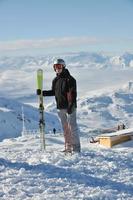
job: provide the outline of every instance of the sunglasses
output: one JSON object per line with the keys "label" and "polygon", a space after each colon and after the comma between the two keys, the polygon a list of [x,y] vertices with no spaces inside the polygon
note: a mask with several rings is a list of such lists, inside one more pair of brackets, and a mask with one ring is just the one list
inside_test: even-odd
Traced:
{"label": "sunglasses", "polygon": [[63,68],[63,65],[61,64],[54,64],[54,68],[55,70],[58,69],[58,70]]}

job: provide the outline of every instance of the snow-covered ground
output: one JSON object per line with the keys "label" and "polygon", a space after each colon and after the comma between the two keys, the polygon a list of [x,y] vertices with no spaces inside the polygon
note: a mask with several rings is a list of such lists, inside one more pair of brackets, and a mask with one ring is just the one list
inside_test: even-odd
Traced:
{"label": "snow-covered ground", "polygon": [[[69,69],[73,76],[77,79],[78,91],[78,102],[77,117],[80,130],[82,149],[81,154],[65,155],[59,151],[64,148],[64,141],[61,127],[57,115],[55,102],[53,97],[44,98],[45,106],[46,133],[46,152],[41,152],[39,135],[31,135],[38,127],[38,101],[36,95],[36,71],[39,67],[44,69],[44,89],[49,89],[51,86],[51,81],[55,75],[52,66],[54,56],[49,56],[31,57],[27,56],[23,57],[1,57],[0,62],[0,156],[0,200],[34,200],[55,199],[64,200],[68,199],[117,200],[129,200],[133,199],[133,175],[132,171],[133,165],[133,141],[127,142],[120,145],[116,145],[111,149],[95,144],[90,143],[91,136],[96,136],[102,133],[108,128],[113,128],[122,123],[126,124],[126,128],[133,128],[133,60],[133,54],[127,53],[120,55],[111,56],[98,53],[82,53],[65,54],[61,56],[66,60]],[[22,120],[22,107],[24,112],[25,127],[29,134],[26,136],[21,137],[21,133],[23,125]],[[57,129],[56,135],[52,134],[53,127]]]}
{"label": "snow-covered ground", "polygon": [[65,155],[59,151],[63,149],[63,137],[59,134],[55,135],[47,135],[46,138],[47,147],[46,148],[46,152],[40,152],[40,139],[36,136],[22,137],[14,139],[5,139],[0,145],[0,199],[3,200],[43,200],[47,199],[51,200],[55,199],[60,200],[78,199],[109,200],[122,200],[120,199],[129,200],[133,200],[133,175],[132,171],[133,167],[133,150],[131,142],[125,143],[125,146],[120,145],[111,149],[104,148],[96,144],[91,144],[86,137],[81,137],[82,149],[82,154]]}

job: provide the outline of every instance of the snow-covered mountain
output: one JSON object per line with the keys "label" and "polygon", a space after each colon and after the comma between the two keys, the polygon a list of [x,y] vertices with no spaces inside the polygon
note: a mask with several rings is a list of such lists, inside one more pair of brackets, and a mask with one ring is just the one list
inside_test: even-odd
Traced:
{"label": "snow-covered mountain", "polygon": [[[0,100],[0,141],[1,141],[6,138],[12,138],[20,136],[23,128],[22,116],[24,115],[24,122],[26,130],[32,132],[37,131],[39,122],[38,123],[39,118],[38,109],[33,107],[32,106],[23,104],[13,99],[6,99],[1,97]],[[56,115],[45,112],[46,128],[46,133],[51,132],[52,132],[53,128],[56,128],[58,132],[59,130],[60,132],[60,125],[58,119]],[[24,112],[22,115],[22,109]]]}
{"label": "snow-covered mountain", "polygon": [[[0,69],[16,69],[30,69],[34,70],[34,68],[43,66],[48,67],[52,65],[53,64],[53,60],[57,57],[63,57],[68,65],[69,66],[77,66],[82,65],[82,67],[86,66],[90,68],[93,63],[93,68],[100,66],[101,68],[106,66],[107,67],[114,67],[112,66],[117,65],[121,66],[121,64],[124,64],[124,66],[129,67],[130,67],[130,62],[132,62],[133,60],[133,54],[127,52],[121,55],[117,55],[113,56],[114,55],[109,55],[102,53],[93,53],[83,52],[80,52],[76,53],[59,54],[52,56],[54,55],[36,56],[27,56],[7,57],[0,57]],[[98,64],[100,65],[95,65]]]}
{"label": "snow-covered mountain", "polygon": [[53,60],[57,57],[62,57],[66,62],[66,64],[71,73],[77,80],[78,89],[78,93],[81,97],[89,91],[100,89],[107,87],[115,86],[119,85],[120,86],[133,79],[133,72],[132,68],[133,64],[133,54],[129,53],[126,53],[122,55],[112,56],[100,53],[94,53],[81,52],[77,53],[71,53],[58,55],[40,56],[32,57],[34,56],[9,57],[0,57],[0,96],[4,97],[8,97],[13,98],[18,98],[20,100],[26,98],[26,101],[35,101],[36,79],[36,69],[40,68],[44,69],[44,89],[48,89],[51,88],[51,82],[55,75],[53,68]]}

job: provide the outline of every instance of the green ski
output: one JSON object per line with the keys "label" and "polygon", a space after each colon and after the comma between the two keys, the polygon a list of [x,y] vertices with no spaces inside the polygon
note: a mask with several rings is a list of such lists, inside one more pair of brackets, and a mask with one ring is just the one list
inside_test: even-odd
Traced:
{"label": "green ski", "polygon": [[41,94],[39,96],[39,126],[40,138],[41,146],[41,150],[45,150],[45,127],[44,112],[43,97],[43,71],[42,69],[38,69],[37,72],[37,89],[40,89],[41,90]]}

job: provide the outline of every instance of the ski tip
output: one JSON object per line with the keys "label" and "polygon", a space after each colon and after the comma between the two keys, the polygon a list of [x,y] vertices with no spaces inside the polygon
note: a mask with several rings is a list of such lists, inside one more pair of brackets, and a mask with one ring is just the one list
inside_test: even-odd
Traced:
{"label": "ski tip", "polygon": [[43,71],[43,69],[39,68],[37,71],[37,73],[42,73]]}

